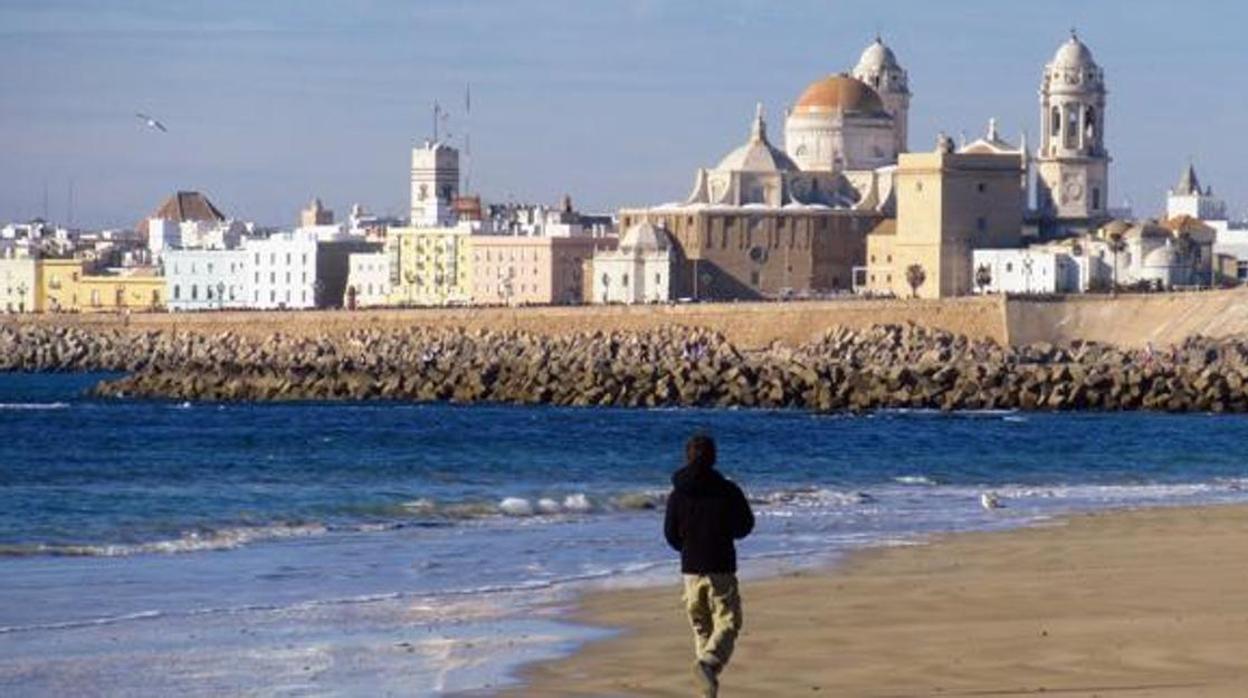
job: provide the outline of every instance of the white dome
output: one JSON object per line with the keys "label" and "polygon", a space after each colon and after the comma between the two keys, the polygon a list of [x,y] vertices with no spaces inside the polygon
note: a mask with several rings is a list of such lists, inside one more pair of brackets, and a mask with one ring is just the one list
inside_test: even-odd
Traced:
{"label": "white dome", "polygon": [[878,36],[862,53],[855,72],[873,72],[885,69],[896,69],[900,67],[893,51]]}
{"label": "white dome", "polygon": [[720,161],[717,169],[725,171],[772,172],[785,171],[795,171],[799,169],[787,154],[771,145],[767,138],[760,104],[756,115],[749,140],[743,145],[733,150]]}
{"label": "white dome", "polygon": [[1055,54],[1051,64],[1055,67],[1072,67],[1076,68],[1093,67],[1097,65],[1089,48],[1073,34],[1070,38],[1060,46]]}
{"label": "white dome", "polygon": [[619,250],[625,254],[642,254],[667,251],[671,249],[672,243],[671,237],[665,230],[656,227],[648,221],[643,221],[629,228],[621,240]]}
{"label": "white dome", "polygon": [[1163,245],[1151,251],[1145,256],[1143,261],[1145,267],[1154,268],[1167,268],[1176,267],[1178,263],[1177,255],[1174,249],[1171,245]]}

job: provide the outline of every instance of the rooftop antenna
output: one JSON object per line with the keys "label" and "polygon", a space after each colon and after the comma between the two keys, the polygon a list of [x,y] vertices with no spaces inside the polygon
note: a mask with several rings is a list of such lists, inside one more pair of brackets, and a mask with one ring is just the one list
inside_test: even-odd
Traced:
{"label": "rooftop antenna", "polygon": [[464,194],[471,195],[471,151],[470,128],[471,98],[470,85],[466,83],[464,97],[464,142]]}
{"label": "rooftop antenna", "polygon": [[48,220],[49,198],[48,182],[46,178],[43,180],[42,213],[41,219],[46,222]]}
{"label": "rooftop antenna", "polygon": [[435,145],[438,141],[438,135],[439,122],[442,114],[443,113],[439,104],[435,99],[433,107],[433,123],[432,140]]}
{"label": "rooftop antenna", "polygon": [[74,182],[72,178],[68,181],[67,196],[67,227],[72,227],[74,219]]}

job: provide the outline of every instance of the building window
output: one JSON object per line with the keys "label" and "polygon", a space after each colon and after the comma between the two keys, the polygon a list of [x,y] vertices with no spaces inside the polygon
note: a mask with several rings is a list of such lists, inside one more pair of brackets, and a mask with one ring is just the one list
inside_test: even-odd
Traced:
{"label": "building window", "polygon": [[628,286],[629,278],[628,274],[624,274],[622,277],[622,284],[623,288]]}
{"label": "building window", "polygon": [[876,263],[876,259],[875,255],[871,255],[870,258],[870,262],[871,264],[875,264]]}
{"label": "building window", "polygon": [[978,231],[982,232],[986,231],[987,225],[986,218],[982,217],[978,217],[976,222],[976,226]]}
{"label": "building window", "polygon": [[759,285],[760,277],[760,273],[756,270],[752,270],[750,276],[752,285],[757,286]]}
{"label": "building window", "polygon": [[174,285],[173,290],[173,298],[176,300],[180,300],[180,285]]}
{"label": "building window", "polygon": [[977,191],[980,193],[985,193],[987,188],[985,183],[981,182],[977,184]]}
{"label": "building window", "polygon": [[1092,207],[1094,210],[1098,210],[1101,208],[1100,195],[1100,191],[1098,187],[1094,187],[1092,190]]}
{"label": "building window", "polygon": [[1013,271],[1012,262],[1007,262],[1005,266],[1006,273],[1007,272],[1011,272]]}
{"label": "building window", "polygon": [[923,182],[921,181],[916,181],[915,186],[915,190],[919,192],[923,192]]}
{"label": "building window", "polygon": [[191,300],[198,300],[198,289],[197,285],[191,285]]}

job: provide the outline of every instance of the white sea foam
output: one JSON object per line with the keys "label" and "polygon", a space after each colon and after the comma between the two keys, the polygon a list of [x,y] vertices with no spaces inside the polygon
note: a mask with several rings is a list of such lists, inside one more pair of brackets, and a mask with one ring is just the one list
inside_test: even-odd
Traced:
{"label": "white sea foam", "polygon": [[312,536],[326,533],[328,529],[324,524],[277,524],[268,526],[236,527],[206,531],[190,531],[177,538],[129,544],[75,545],[43,544],[26,544],[0,546],[0,557],[20,557],[41,555],[97,557],[123,557],[144,554],[174,554],[235,549],[254,542]]}
{"label": "white sea foam", "polygon": [[934,486],[938,484],[935,480],[923,475],[903,475],[892,478],[894,482],[907,485],[915,485]]}
{"label": "white sea foam", "polygon": [[498,507],[501,512],[510,516],[531,516],[535,512],[533,505],[529,500],[519,497],[506,497],[499,503]]}
{"label": "white sea foam", "polygon": [[68,408],[70,404],[62,402],[52,402],[50,403],[0,403],[0,410],[21,411],[33,411],[56,410]]}
{"label": "white sea foam", "polygon": [[563,505],[564,509],[575,512],[587,512],[592,509],[592,505],[588,497],[582,493],[575,493],[564,498]]}
{"label": "white sea foam", "polygon": [[543,514],[555,514],[560,512],[561,508],[559,502],[550,498],[542,498],[537,501],[537,510]]}

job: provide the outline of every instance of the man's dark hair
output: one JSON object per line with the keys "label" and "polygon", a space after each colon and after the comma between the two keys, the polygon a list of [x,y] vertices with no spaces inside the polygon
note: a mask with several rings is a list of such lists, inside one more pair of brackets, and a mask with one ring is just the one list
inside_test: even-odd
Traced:
{"label": "man's dark hair", "polygon": [[687,441],[685,450],[686,454],[686,465],[695,470],[710,470],[716,462],[716,448],[714,440],[707,434],[696,434]]}

